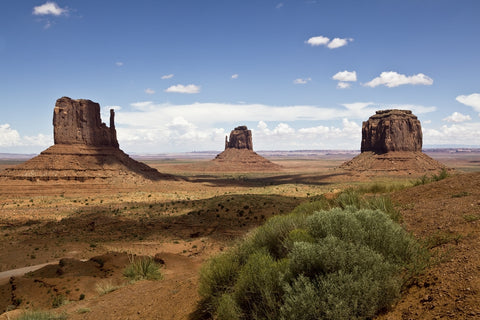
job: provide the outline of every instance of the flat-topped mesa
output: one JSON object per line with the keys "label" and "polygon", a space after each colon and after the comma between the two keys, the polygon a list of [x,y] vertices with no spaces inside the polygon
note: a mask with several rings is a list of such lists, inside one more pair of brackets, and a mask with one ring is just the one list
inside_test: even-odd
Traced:
{"label": "flat-topped mesa", "polygon": [[376,111],[376,114],[370,117],[368,121],[364,121],[362,125],[362,133],[361,152],[365,152],[386,153],[392,151],[422,151],[422,133],[420,121],[417,118],[410,110],[400,110],[394,109],[392,110],[384,110]]}
{"label": "flat-topped mesa", "polygon": [[107,127],[105,123],[102,123],[100,116],[100,105],[90,100],[82,99],[74,100],[67,97],[62,97],[56,101],[53,118],[54,134],[54,143],[67,145],[80,144],[98,147],[112,147],[119,148],[114,122],[114,109],[110,110],[110,127]]}
{"label": "flat-topped mesa", "polygon": [[253,150],[252,134],[250,129],[248,130],[247,126],[240,126],[235,128],[235,129],[231,131],[229,139],[225,138],[225,150],[230,148],[235,149],[244,149]]}

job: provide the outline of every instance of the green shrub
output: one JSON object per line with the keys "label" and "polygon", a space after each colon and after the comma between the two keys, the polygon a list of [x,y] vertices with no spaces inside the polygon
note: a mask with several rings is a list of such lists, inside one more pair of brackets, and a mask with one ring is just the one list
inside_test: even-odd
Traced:
{"label": "green shrub", "polygon": [[[228,252],[212,259],[201,269],[200,288],[202,314],[219,319],[366,319],[389,307],[399,295],[402,287],[413,275],[424,267],[427,258],[426,251],[416,242],[414,238],[380,210],[360,209],[354,206],[367,207],[373,203],[351,191],[339,201],[345,208],[336,208],[326,211],[310,212],[304,209],[318,205],[312,203],[289,215],[274,217],[252,233],[247,239]],[[326,203],[321,199],[322,207]]]}
{"label": "green shrub", "polygon": [[132,257],[130,263],[123,272],[124,276],[134,281],[143,280],[159,280],[163,278],[162,274],[161,274],[159,265],[156,264],[152,257],[143,257],[139,259]]}

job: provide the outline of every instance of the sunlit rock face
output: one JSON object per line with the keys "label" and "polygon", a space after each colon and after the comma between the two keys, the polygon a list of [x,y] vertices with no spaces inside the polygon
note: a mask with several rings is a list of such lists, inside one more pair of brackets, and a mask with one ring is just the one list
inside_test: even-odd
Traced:
{"label": "sunlit rock face", "polygon": [[225,150],[230,148],[235,149],[244,149],[253,150],[252,134],[250,130],[245,126],[240,126],[235,128],[235,129],[231,131],[229,139],[226,138],[225,143]]}
{"label": "sunlit rock face", "polygon": [[90,100],[82,99],[74,100],[67,97],[62,97],[56,101],[53,118],[54,134],[54,143],[68,145],[77,144],[81,144],[89,146],[102,147],[119,147],[114,122],[114,110],[110,110],[110,127],[107,127],[105,123],[102,123],[100,116],[100,105]]}
{"label": "sunlit rock face", "polygon": [[395,110],[386,110],[376,111],[376,114],[370,117],[367,121],[363,122],[362,129],[362,133],[361,152],[371,151],[377,153],[386,153],[392,151],[422,151],[422,133],[420,121],[408,110]]}

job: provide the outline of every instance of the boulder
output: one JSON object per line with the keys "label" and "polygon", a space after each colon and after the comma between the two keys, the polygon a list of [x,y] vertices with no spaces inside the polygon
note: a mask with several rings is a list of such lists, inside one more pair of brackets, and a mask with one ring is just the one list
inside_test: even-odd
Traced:
{"label": "boulder", "polygon": [[422,133],[420,121],[417,118],[410,110],[400,110],[394,109],[392,110],[386,110],[376,111],[376,114],[370,117],[367,121],[363,122],[362,129],[362,133],[361,152],[367,152],[369,151],[380,154],[392,151],[422,151]]}
{"label": "boulder", "polygon": [[242,149],[253,150],[252,134],[250,130],[245,126],[240,126],[235,128],[235,129],[231,131],[229,139],[225,138],[225,150],[230,148],[235,149]]}

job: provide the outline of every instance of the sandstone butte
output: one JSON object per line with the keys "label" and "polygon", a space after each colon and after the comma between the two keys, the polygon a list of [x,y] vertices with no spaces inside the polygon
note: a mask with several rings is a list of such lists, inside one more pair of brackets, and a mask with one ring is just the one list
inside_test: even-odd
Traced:
{"label": "sandstone butte", "polygon": [[280,169],[280,165],[275,164],[253,151],[253,145],[252,132],[245,126],[240,126],[231,131],[229,138],[225,137],[225,150],[216,156],[212,161],[217,170],[224,171],[276,171]]}
{"label": "sandstone butte", "polygon": [[401,175],[421,175],[429,173],[438,172],[447,167],[422,152],[423,137],[422,136],[421,124],[417,117],[409,110],[394,110],[382,110],[378,111],[366,121],[363,122],[362,129],[361,154],[349,161],[341,165],[341,168],[356,173],[362,173],[368,175],[396,174]]}
{"label": "sandstone butte", "polygon": [[74,100],[67,97],[62,97],[56,101],[53,116],[54,138],[54,145],[43,151],[39,155],[20,165],[2,171],[1,177],[16,180],[44,181],[55,180],[67,180],[84,181],[93,179],[98,180],[111,180],[119,182],[133,182],[139,179],[156,180],[168,178],[168,176],[160,173],[155,169],[150,167],[145,164],[132,159],[119,148],[114,121],[115,111],[110,109],[110,128],[100,120],[100,105],[90,100],[82,99]]}

